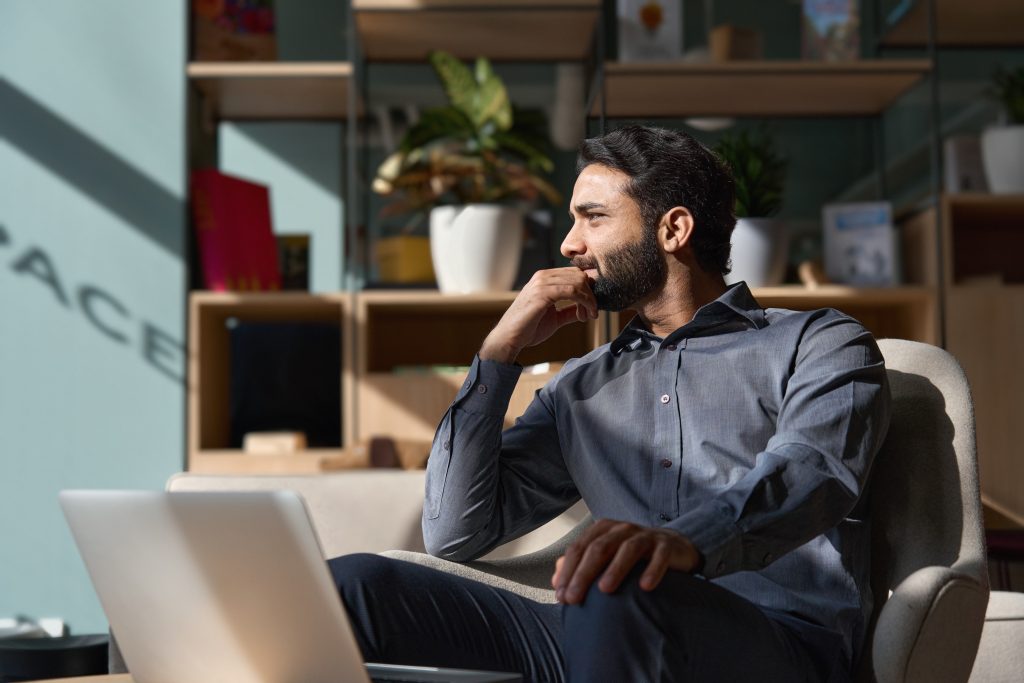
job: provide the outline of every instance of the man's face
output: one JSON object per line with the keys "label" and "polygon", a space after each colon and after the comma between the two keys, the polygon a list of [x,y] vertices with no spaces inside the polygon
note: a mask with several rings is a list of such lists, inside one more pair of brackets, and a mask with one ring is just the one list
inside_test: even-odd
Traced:
{"label": "man's face", "polygon": [[645,226],[637,203],[624,192],[629,177],[622,172],[592,163],[581,172],[576,182],[569,210],[575,224],[561,245],[561,253],[572,261],[572,265],[587,271],[599,309],[618,311],[631,307],[665,284],[667,273],[667,266],[657,238],[656,226]]}

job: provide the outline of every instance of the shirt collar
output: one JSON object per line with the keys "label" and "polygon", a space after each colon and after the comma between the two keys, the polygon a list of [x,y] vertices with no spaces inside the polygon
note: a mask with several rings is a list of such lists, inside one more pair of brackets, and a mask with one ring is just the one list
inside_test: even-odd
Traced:
{"label": "shirt collar", "polygon": [[[670,334],[666,339],[697,336],[706,331],[710,331],[724,322],[741,318],[747,322],[755,329],[761,329],[768,324],[763,309],[753,296],[745,282],[740,282],[729,286],[725,292],[715,300],[700,307],[691,321]],[[616,353],[627,347],[634,346],[643,339],[662,341],[659,337],[646,329],[640,316],[635,316],[611,344],[611,352]]]}

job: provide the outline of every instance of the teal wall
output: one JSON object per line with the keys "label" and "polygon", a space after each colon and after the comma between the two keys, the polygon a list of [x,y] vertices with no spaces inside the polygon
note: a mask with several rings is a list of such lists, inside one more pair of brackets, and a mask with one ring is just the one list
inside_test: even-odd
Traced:
{"label": "teal wall", "polygon": [[182,468],[184,447],[184,197],[185,3],[114,0],[4,0],[0,5],[0,617],[19,615],[63,617],[77,633],[105,630],[106,622],[58,507],[57,491],[71,487],[160,489],[168,476]]}

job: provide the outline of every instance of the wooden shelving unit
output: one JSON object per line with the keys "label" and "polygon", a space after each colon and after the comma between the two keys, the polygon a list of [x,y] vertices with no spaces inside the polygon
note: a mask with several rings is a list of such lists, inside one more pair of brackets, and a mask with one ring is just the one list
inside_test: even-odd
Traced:
{"label": "wooden shelving unit", "polygon": [[[937,310],[935,288],[928,286],[906,286],[886,288],[864,288],[836,285],[828,285],[810,288],[798,284],[751,289],[753,296],[765,308],[784,308],[794,310],[813,310],[823,308],[835,308],[857,319],[877,338],[900,338],[936,344],[938,335]],[[625,326],[634,315],[630,310],[614,316],[612,323],[613,331]]]}
{"label": "wooden shelving unit", "polygon": [[352,65],[346,62],[194,62],[187,65],[187,76],[203,93],[217,118],[238,120],[283,119],[335,120],[348,118],[349,83],[353,73]]}
{"label": "wooden shelving unit", "polygon": [[352,4],[361,45],[369,61],[424,61],[432,49],[442,48],[463,59],[486,56],[494,60],[525,61],[571,61],[583,59],[588,54],[601,9],[600,0],[353,0]]}
{"label": "wooden shelving unit", "polygon": [[[742,61],[702,64],[675,62],[630,63],[606,62],[604,83],[605,113],[608,117],[651,118],[706,116],[809,117],[849,117],[878,115],[923,78],[932,69],[929,60],[868,60],[840,63],[798,61]],[[596,98],[590,115],[600,115],[601,96]]]}
{"label": "wooden shelving unit", "polygon": [[[449,296],[433,292],[370,292],[360,294],[356,306],[357,349],[356,433],[359,440],[380,436],[426,441],[431,440],[439,420],[463,383],[466,374],[462,367],[470,364],[481,343],[515,298],[517,291],[459,296]],[[564,327],[546,342],[524,351],[518,360],[523,366],[562,361],[583,355],[602,343],[603,319]],[[526,408],[534,393],[555,372],[550,371],[522,375],[505,418],[508,425]]]}
{"label": "wooden shelving unit", "polygon": [[[353,385],[351,369],[346,360],[349,301],[349,294],[193,292],[189,303],[188,446],[188,471],[211,473],[250,473],[313,472],[322,470],[327,462],[345,458],[352,439],[350,434]],[[340,396],[342,433],[338,435],[337,448],[312,448],[304,452],[278,456],[248,455],[230,445],[230,395],[231,367],[230,322],[235,320],[249,322],[310,322],[338,324],[343,346],[338,350],[342,372],[337,379]]]}
{"label": "wooden shelving unit", "polygon": [[963,365],[971,386],[975,412],[979,468],[983,501],[991,508],[1024,527],[1024,452],[1024,422],[1020,418],[1024,399],[1024,269],[1018,256],[1024,251],[1024,195],[996,195],[964,194],[942,196],[939,205],[910,218],[903,227],[908,235],[933,235],[938,212],[942,213],[943,267],[922,273],[931,282],[941,277],[945,288],[946,332],[947,348]]}
{"label": "wooden shelving unit", "polygon": [[[936,0],[937,19],[936,28],[936,47],[1024,47],[1024,4],[1019,0]],[[907,11],[884,36],[881,42],[883,47],[896,48],[922,48],[927,46],[928,40],[927,10],[926,3],[920,0],[911,5]]]}

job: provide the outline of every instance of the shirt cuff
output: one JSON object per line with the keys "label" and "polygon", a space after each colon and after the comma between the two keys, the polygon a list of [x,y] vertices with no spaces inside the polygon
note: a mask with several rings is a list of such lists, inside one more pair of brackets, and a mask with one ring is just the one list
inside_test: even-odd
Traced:
{"label": "shirt cuff", "polygon": [[476,355],[470,369],[468,375],[453,404],[456,408],[469,412],[503,417],[507,411],[510,400],[523,369],[519,364],[505,364],[494,361],[482,360]]}
{"label": "shirt cuff", "polygon": [[710,579],[742,570],[743,552],[741,532],[729,518],[719,514],[710,514],[705,510],[697,509],[670,522],[665,527],[680,533],[690,540],[703,557],[703,565],[700,574]]}

